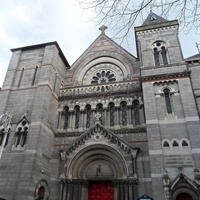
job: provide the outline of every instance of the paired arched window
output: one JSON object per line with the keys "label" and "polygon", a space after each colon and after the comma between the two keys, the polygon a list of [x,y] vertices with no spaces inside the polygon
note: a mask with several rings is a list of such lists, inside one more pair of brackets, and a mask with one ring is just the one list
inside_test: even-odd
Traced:
{"label": "paired arched window", "polygon": [[152,46],[153,50],[153,54],[154,58],[155,66],[166,65],[169,63],[168,60],[168,56],[167,52],[166,43],[163,41],[158,41],[154,42]]}
{"label": "paired arched window", "polygon": [[28,131],[28,126],[29,126],[26,120],[23,120],[17,127],[15,134],[15,141],[14,146],[17,147],[24,147],[24,146],[26,142]]}
{"label": "paired arched window", "polygon": [[172,113],[172,107],[171,103],[170,90],[167,88],[166,87],[163,91],[165,100],[167,113],[170,113],[168,114]]}

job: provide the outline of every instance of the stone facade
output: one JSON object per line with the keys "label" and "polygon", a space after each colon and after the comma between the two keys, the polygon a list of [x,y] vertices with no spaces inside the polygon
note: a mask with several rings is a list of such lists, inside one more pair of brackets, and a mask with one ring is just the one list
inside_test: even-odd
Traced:
{"label": "stone facade", "polygon": [[200,125],[199,121],[200,91],[199,73],[200,75],[199,54],[187,59],[183,58],[178,37],[178,24],[176,20],[168,21],[152,13],[147,18],[142,26],[135,28],[138,57],[133,56],[105,35],[105,27],[101,27],[101,34],[91,45],[70,67],[58,44],[54,42],[14,49],[3,86],[0,92],[0,113],[2,114],[13,109],[12,126],[7,132],[2,125],[0,131],[0,146],[3,152],[0,162],[0,197],[9,200],[32,200],[36,199],[63,200],[90,200],[94,199],[117,200],[127,200],[136,199],[144,194],[156,200],[162,199],[172,200],[184,198],[196,200],[200,198],[199,188],[200,184],[199,168],[200,144]]}

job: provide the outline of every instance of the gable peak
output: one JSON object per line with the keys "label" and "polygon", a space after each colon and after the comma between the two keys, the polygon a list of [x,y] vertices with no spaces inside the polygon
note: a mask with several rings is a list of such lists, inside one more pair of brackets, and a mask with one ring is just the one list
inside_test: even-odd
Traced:
{"label": "gable peak", "polygon": [[165,22],[169,21],[168,20],[163,18],[160,16],[151,11],[143,23],[142,26],[151,25],[160,23]]}
{"label": "gable peak", "polygon": [[109,28],[108,27],[104,25],[102,25],[99,29],[101,32],[101,34],[105,34],[105,30]]}

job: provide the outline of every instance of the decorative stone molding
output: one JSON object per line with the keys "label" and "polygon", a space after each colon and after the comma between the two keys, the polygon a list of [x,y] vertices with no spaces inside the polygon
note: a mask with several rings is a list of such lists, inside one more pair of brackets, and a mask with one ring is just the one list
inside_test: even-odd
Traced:
{"label": "decorative stone molding", "polygon": [[149,81],[163,79],[172,79],[176,78],[189,77],[191,73],[191,71],[189,70],[185,70],[182,72],[171,73],[165,74],[160,74],[148,76],[144,76],[142,77],[142,81]]}
{"label": "decorative stone molding", "polygon": [[60,89],[60,93],[59,100],[62,100],[75,97],[77,98],[82,97],[87,97],[96,96],[97,94],[100,95],[104,96],[106,94],[108,95],[117,94],[125,92],[125,93],[130,92],[140,92],[140,90],[141,90],[139,81],[126,81],[122,82],[112,83],[104,84],[94,85],[78,87],[64,88]]}
{"label": "decorative stone molding", "polygon": [[74,151],[77,148],[81,145],[83,145],[85,142],[87,140],[93,135],[97,133],[109,139],[111,143],[116,144],[125,152],[129,154],[130,154],[131,151],[136,151],[136,152],[140,149],[130,146],[129,144],[122,140],[112,132],[107,129],[106,129],[100,124],[98,123],[96,124],[88,130],[86,131],[71,144],[66,152],[66,155],[68,155]]}

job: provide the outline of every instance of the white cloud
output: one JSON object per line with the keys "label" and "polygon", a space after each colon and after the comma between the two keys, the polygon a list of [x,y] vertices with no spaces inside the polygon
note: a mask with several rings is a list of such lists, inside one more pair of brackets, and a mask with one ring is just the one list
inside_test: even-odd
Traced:
{"label": "white cloud", "polygon": [[[1,86],[7,69],[11,54],[9,49],[18,47],[25,46],[47,42],[57,41],[70,64],[72,64],[96,38],[100,33],[96,25],[88,20],[92,18],[92,13],[88,11],[83,12],[76,4],[76,0],[13,0],[7,0],[5,1],[0,1],[0,53],[0,86]],[[196,38],[194,33],[193,35],[184,36],[183,40],[181,39],[184,55],[187,57],[193,54],[197,53],[195,46],[194,41],[198,42],[197,36]],[[129,40],[129,47],[126,42],[122,45],[129,51],[134,52],[133,54],[136,55],[135,51],[134,36],[134,29],[130,33],[128,40]],[[193,38],[191,42],[184,42],[190,40],[184,38]],[[112,37],[112,32],[107,31],[108,34]]]}

